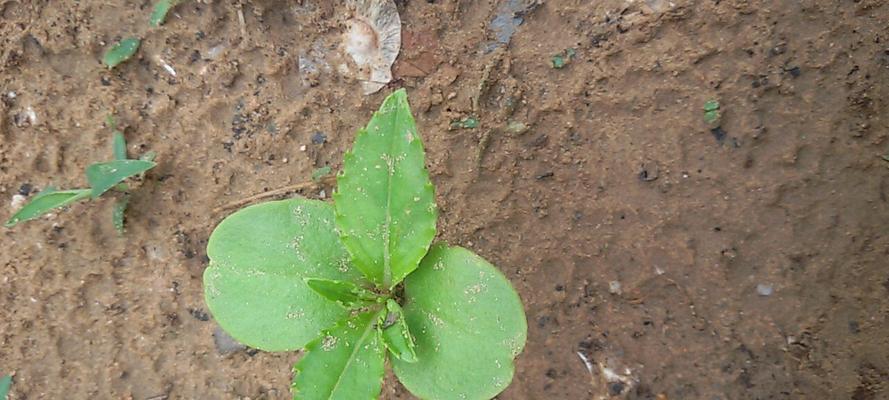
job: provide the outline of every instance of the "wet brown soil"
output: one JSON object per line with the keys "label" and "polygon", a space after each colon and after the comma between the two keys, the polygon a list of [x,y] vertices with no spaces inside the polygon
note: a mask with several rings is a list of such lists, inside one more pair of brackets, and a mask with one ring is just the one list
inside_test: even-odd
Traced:
{"label": "wet brown soil", "polygon": [[[720,399],[889,399],[889,163],[882,158],[889,150],[889,3],[879,0],[801,0],[548,1],[515,15],[524,21],[506,46],[498,46],[491,22],[500,7],[495,1],[400,0],[404,37],[393,83],[376,95],[362,96],[358,84],[318,61],[334,52],[345,16],[343,6],[322,0],[186,1],[162,28],[148,29],[149,1],[0,1],[0,215],[11,215],[10,199],[23,188],[85,187],[84,166],[110,157],[108,113],[126,128],[131,153],[156,150],[159,163],[132,198],[125,237],[118,236],[111,223],[111,199],[79,204],[51,217],[0,230],[0,373],[15,372],[12,399],[288,399],[291,365],[300,355],[242,351],[219,355],[203,301],[201,280],[208,234],[230,210],[214,212],[214,208],[258,193],[306,181],[318,166],[336,169],[355,132],[392,88],[407,87],[427,149],[440,210],[441,239],[473,249],[501,268],[523,297],[529,321],[529,341],[503,399]],[[106,45],[130,34],[145,37],[138,57],[109,72],[98,62]],[[703,104],[712,98],[720,102],[721,126],[715,130],[703,120]],[[628,384],[603,383],[600,365],[627,377]],[[383,399],[411,398],[392,380],[383,389]],[[551,57],[570,48],[577,52],[562,69],[553,68]],[[480,120],[477,128],[451,128],[452,121],[470,117]],[[301,191],[306,197],[330,197],[330,186]]]}

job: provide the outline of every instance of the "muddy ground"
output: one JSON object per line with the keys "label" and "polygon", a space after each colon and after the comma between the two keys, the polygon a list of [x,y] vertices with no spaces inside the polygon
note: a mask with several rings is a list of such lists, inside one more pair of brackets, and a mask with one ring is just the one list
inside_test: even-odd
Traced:
{"label": "muddy ground", "polygon": [[[501,399],[591,399],[616,393],[630,399],[889,399],[889,162],[881,158],[889,150],[889,4],[881,0],[801,0],[547,1],[516,15],[524,21],[504,46],[491,23],[501,6],[494,1],[400,0],[404,37],[393,83],[378,94],[361,96],[357,82],[337,74],[333,53],[346,15],[344,6],[321,0],[189,1],[180,5],[164,27],[148,29],[149,1],[0,1],[0,215],[10,216],[12,196],[52,186],[85,187],[84,166],[110,157],[109,112],[125,127],[132,154],[156,150],[159,164],[134,193],[123,238],[111,226],[111,199],[76,205],[53,216],[0,231],[0,373],[16,373],[11,399],[288,399],[291,367],[299,355],[242,350],[221,356],[214,342],[215,323],[206,314],[201,282],[208,234],[229,211],[214,208],[261,192],[307,181],[314,169],[327,165],[337,170],[355,132],[392,88],[407,87],[426,149],[441,211],[440,238],[473,249],[500,267],[523,297],[529,322],[529,341],[517,362],[516,378]],[[98,62],[106,45],[131,34],[145,37],[138,57],[109,72]],[[712,98],[720,101],[721,127],[715,131],[703,120],[703,104]],[[631,376],[629,385],[603,385],[598,363]],[[562,69],[553,69],[552,56],[571,47],[577,54]],[[383,389],[383,399],[411,398],[392,380]],[[451,121],[478,116],[479,127],[451,129]],[[331,186],[300,192],[309,197],[329,197]],[[160,59],[177,72],[170,76]]]}

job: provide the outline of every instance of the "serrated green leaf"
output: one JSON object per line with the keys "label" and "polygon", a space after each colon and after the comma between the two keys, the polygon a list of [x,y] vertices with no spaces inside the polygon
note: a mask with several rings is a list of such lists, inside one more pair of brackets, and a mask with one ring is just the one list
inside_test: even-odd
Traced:
{"label": "serrated green leaf", "polygon": [[402,309],[395,300],[389,299],[386,304],[387,306],[387,314],[384,319],[380,322],[379,327],[382,339],[387,348],[393,356],[406,362],[412,363],[417,361],[415,349],[415,342],[406,323]]}
{"label": "serrated green leaf", "polygon": [[7,375],[0,378],[0,400],[5,400],[11,387],[12,381],[12,376]]}
{"label": "serrated green leaf", "polygon": [[357,267],[378,287],[390,289],[417,267],[420,260],[426,252],[435,234],[435,224],[437,215],[432,184],[425,166],[424,150],[408,105],[406,91],[400,90],[388,96],[366,127],[358,132],[352,151],[344,156],[343,169],[337,180],[338,189],[334,196],[337,215],[336,222],[343,242]]}
{"label": "serrated green leaf", "polygon": [[320,336],[308,344],[304,355],[294,368],[295,377],[293,385],[294,399],[304,400],[357,399],[377,399],[380,393],[383,375],[385,371],[385,350],[374,323],[380,312],[368,311],[342,321],[332,328],[324,331]]}
{"label": "serrated green leaf", "polygon": [[116,200],[112,211],[112,220],[114,228],[122,235],[124,233],[124,229],[125,211],[127,207],[129,200],[129,195],[124,195],[124,196]]}
{"label": "serrated green leaf", "polygon": [[527,335],[527,325],[521,301],[508,280],[493,265],[466,249],[438,244],[432,247],[418,269],[405,279],[405,302],[404,311],[407,323],[416,339],[417,363],[410,363],[397,359],[392,360],[394,372],[409,391],[422,399],[490,399],[506,388],[512,379],[514,371],[513,360],[523,349]]}
{"label": "serrated green leaf", "polygon": [[350,309],[365,305],[369,302],[375,302],[377,297],[374,293],[358,286],[350,282],[334,280],[313,278],[309,278],[305,281],[310,288],[323,297],[329,300],[340,304],[348,309]]}
{"label": "serrated green leaf", "polygon": [[136,52],[141,42],[141,40],[137,38],[128,38],[116,43],[106,51],[103,57],[103,62],[109,69],[114,67],[133,56]]}
{"label": "serrated green leaf", "polygon": [[126,179],[144,172],[152,168],[156,165],[154,162],[141,160],[115,160],[115,161],[96,163],[87,167],[86,172],[87,179],[92,189],[92,197],[97,198],[105,192]]}
{"label": "serrated green leaf", "polygon": [[237,340],[249,346],[269,351],[287,351],[301,348],[322,330],[347,315],[348,311],[316,294],[305,282],[305,278],[311,277],[342,281],[363,282],[360,272],[353,268],[334,228],[334,211],[331,205],[318,201],[299,198],[269,202],[247,207],[229,216],[218,225],[210,236],[207,251],[211,263],[203,274],[206,304],[221,327]]}
{"label": "serrated green leaf", "polygon": [[174,6],[180,2],[180,0],[161,0],[156,2],[153,8],[149,21],[149,25],[153,27],[157,27],[161,25],[165,20],[168,13]]}
{"label": "serrated green leaf", "polygon": [[11,227],[20,222],[37,218],[55,209],[69,205],[77,201],[89,198],[91,191],[90,189],[81,189],[57,191],[51,188],[47,188],[36,196],[27,204],[12,216],[5,224],[6,227]]}
{"label": "serrated green leaf", "polygon": [[125,138],[122,132],[114,130],[113,135],[113,155],[115,160],[127,160],[127,147]]}

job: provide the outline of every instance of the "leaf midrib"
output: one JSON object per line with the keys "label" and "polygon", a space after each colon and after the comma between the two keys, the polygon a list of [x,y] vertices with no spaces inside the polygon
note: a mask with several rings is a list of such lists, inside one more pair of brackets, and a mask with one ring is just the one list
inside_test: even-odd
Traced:
{"label": "leaf midrib", "polygon": [[[391,288],[392,280],[392,273],[390,247],[391,241],[391,229],[392,214],[391,209],[392,183],[394,174],[396,159],[393,154],[394,143],[396,142],[398,136],[397,134],[390,136],[389,147],[387,154],[388,158],[387,167],[388,167],[386,188],[387,192],[387,196],[385,210],[386,210],[384,228],[385,232],[384,237],[384,250],[383,259],[384,263],[383,278],[383,284],[385,289]],[[396,106],[393,112],[393,120],[391,124],[392,131],[397,124],[400,107]]]}
{"label": "leaf midrib", "polygon": [[345,375],[345,372],[350,366],[354,360],[356,355],[360,350],[363,346],[362,345],[369,332],[373,331],[372,327],[373,325],[373,316],[367,323],[365,330],[362,334],[360,339],[356,342],[350,355],[340,374],[339,374],[335,383],[328,395],[328,400],[333,399],[332,395],[336,392],[338,388],[342,381],[342,379]]}

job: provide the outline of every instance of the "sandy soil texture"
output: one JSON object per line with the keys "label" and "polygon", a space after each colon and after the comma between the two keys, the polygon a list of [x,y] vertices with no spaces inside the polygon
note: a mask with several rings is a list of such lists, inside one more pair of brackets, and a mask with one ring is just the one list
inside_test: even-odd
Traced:
{"label": "sandy soil texture", "polygon": [[[111,157],[106,115],[114,114],[129,139],[131,154],[156,150],[159,164],[133,194],[123,238],[111,226],[111,199],[79,204],[47,218],[0,231],[0,373],[16,372],[11,399],[289,399],[290,370],[299,353],[262,353],[245,348],[221,355],[214,340],[215,323],[206,311],[201,280],[208,234],[229,211],[213,209],[255,194],[307,181],[317,167],[338,168],[355,132],[393,88],[407,88],[425,144],[440,206],[440,238],[472,249],[497,265],[517,288],[526,305],[530,340],[517,362],[516,378],[500,399],[889,399],[889,161],[889,5],[883,0],[636,0],[555,0],[541,1],[400,0],[403,40],[392,83],[376,95],[362,96],[358,83],[337,73],[337,45],[346,15],[340,3],[318,0],[184,1],[160,28],[148,28],[149,1],[96,1],[0,0],[0,219],[12,214],[11,197],[55,187],[85,187],[84,166]],[[131,34],[145,38],[137,57],[110,71],[98,61],[107,45]],[[719,129],[704,122],[704,102],[719,101]],[[383,389],[384,399],[407,399],[411,396],[391,378]],[[301,190],[303,196],[328,199],[333,186]],[[601,367],[625,375],[625,383],[603,381]],[[507,11],[516,31],[491,22]],[[451,125],[470,116],[479,120],[475,129]],[[553,68],[558,53],[566,65]]]}

